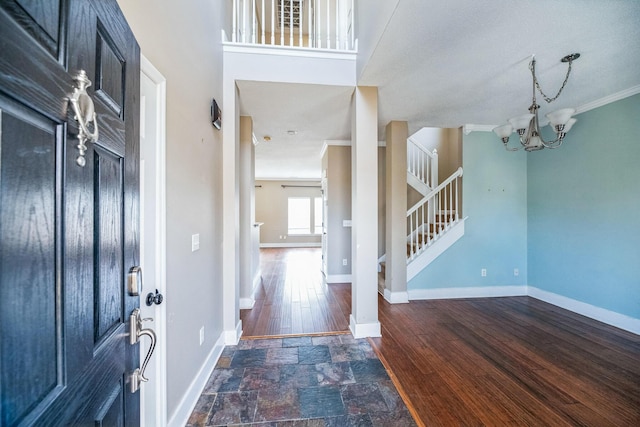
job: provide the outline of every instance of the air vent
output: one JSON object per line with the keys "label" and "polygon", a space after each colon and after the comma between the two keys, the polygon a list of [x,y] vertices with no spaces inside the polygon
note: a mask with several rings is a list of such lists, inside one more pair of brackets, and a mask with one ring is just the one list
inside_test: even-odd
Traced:
{"label": "air vent", "polygon": [[278,0],[278,23],[280,28],[300,28],[301,23],[302,7],[303,0]]}

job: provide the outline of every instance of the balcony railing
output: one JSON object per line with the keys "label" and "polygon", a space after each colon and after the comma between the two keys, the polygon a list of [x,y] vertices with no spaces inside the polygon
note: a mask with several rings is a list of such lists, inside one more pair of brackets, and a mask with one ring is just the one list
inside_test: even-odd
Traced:
{"label": "balcony railing", "polygon": [[354,0],[232,0],[232,19],[231,42],[235,43],[284,47],[322,49],[345,51],[356,51],[356,40],[354,34]]}

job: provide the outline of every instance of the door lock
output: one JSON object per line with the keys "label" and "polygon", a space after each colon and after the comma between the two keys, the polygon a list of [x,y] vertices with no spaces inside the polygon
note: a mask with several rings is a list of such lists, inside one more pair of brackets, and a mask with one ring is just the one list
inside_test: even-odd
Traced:
{"label": "door lock", "polygon": [[156,288],[155,293],[155,294],[151,292],[147,294],[146,301],[146,305],[148,306],[152,306],[153,304],[160,305],[163,301],[164,297]]}

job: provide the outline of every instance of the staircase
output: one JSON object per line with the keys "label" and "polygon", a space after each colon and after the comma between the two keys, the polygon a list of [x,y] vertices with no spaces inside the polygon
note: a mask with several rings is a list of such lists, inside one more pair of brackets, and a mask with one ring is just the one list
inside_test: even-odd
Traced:
{"label": "staircase", "polygon": [[[407,184],[417,191],[423,196],[420,200],[407,210],[406,222],[407,238],[407,281],[409,281],[464,235],[464,224],[465,218],[461,218],[460,211],[460,206],[462,194],[462,179],[463,171],[461,167],[441,183],[438,183],[438,155],[436,151],[431,152],[415,139],[415,134],[407,140]],[[385,255],[380,260],[379,288],[384,295]]]}
{"label": "staircase", "polygon": [[451,175],[451,176],[431,190],[419,201],[407,211],[407,282],[414,277],[454,243],[464,235],[464,220],[460,216],[461,187],[463,171],[461,167]]}

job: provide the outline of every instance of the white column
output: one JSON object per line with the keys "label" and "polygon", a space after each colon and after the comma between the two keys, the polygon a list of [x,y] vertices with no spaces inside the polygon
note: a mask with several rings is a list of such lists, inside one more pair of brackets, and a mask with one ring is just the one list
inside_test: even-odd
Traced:
{"label": "white column", "polygon": [[225,335],[225,344],[232,345],[237,343],[241,334],[241,323],[239,317],[239,206],[239,106],[237,88],[233,78],[225,76],[223,80],[223,118],[222,127],[223,137],[222,160],[222,224],[222,275],[223,297],[223,327]]}
{"label": "white column", "polygon": [[384,298],[391,303],[408,303],[407,282],[407,244],[406,240],[407,232],[406,222],[407,212],[407,149],[408,127],[407,122],[393,121],[386,126],[386,189],[385,193],[386,203],[385,249],[386,253],[385,283]]}
{"label": "white column", "polygon": [[377,182],[378,167],[377,160],[378,141],[377,132],[377,87],[357,87],[355,91],[352,115],[352,310],[350,318],[350,329],[355,338],[381,336],[380,324],[378,318],[377,252],[378,245]]}

